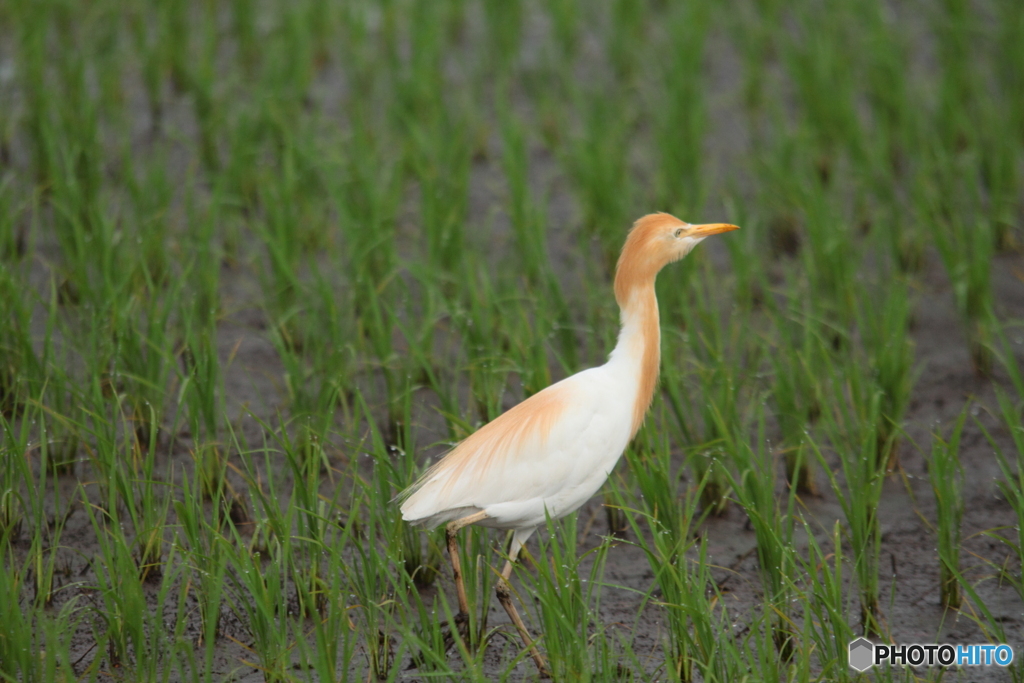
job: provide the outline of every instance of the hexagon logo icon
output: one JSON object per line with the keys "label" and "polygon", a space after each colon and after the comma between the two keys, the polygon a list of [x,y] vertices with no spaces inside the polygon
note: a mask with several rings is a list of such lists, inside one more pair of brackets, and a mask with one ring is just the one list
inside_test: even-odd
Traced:
{"label": "hexagon logo icon", "polygon": [[873,662],[874,644],[865,638],[861,637],[849,643],[848,650],[848,660],[849,666],[859,672],[863,672],[873,666]]}

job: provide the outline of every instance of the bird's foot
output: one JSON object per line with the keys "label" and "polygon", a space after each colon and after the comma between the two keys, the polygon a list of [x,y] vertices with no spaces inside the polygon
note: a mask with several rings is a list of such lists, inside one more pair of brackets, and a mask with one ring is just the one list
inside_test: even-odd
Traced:
{"label": "bird's foot", "polygon": [[[441,623],[443,650],[447,654],[455,644],[456,633],[467,647],[471,647],[470,632],[470,624],[469,615],[464,612],[458,612],[451,621]],[[407,670],[417,669],[426,662],[426,658],[422,651],[413,655],[409,664]]]}
{"label": "bird's foot", "polygon": [[467,647],[471,646],[470,618],[467,612],[459,611],[450,622],[446,622],[443,626],[448,628],[444,635],[444,644],[446,653],[455,643],[455,634],[458,634],[458,636]]}

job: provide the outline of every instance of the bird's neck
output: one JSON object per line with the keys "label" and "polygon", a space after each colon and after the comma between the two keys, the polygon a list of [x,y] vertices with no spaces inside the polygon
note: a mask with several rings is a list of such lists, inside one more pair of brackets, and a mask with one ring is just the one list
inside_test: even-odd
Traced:
{"label": "bird's neck", "polygon": [[637,432],[652,401],[657,385],[660,362],[660,333],[658,308],[653,277],[624,289],[616,288],[619,302],[621,327],[616,345],[609,358],[609,365],[636,384],[631,431],[631,438]]}

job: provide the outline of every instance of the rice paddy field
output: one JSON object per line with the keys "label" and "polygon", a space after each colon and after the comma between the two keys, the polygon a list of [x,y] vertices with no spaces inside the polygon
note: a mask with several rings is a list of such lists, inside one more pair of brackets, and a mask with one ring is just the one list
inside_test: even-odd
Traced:
{"label": "rice paddy field", "polygon": [[[493,595],[507,537],[475,527],[464,531],[462,557],[472,609],[465,641],[446,626],[457,607],[443,533],[405,525],[392,498],[458,440],[548,383],[604,361],[619,328],[610,279],[631,221],[657,209],[696,223],[733,222],[743,229],[711,240],[659,276],[663,369],[652,412],[602,492],[583,508],[533,537],[513,575],[514,597],[558,681],[1024,681],[1024,191],[1024,4],[1017,0],[741,0],[731,3],[659,0],[234,0],[0,0],[0,678],[4,681],[535,681],[539,674]],[[862,634],[879,643],[1010,643],[1018,655],[1011,667],[878,667],[860,675],[846,664],[847,643]]]}

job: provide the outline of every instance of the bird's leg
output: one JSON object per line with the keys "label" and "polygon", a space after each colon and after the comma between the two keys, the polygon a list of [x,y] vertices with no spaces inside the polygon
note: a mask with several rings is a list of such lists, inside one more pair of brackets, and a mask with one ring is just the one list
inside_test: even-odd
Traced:
{"label": "bird's leg", "polygon": [[447,544],[453,571],[459,605],[459,611],[454,620],[455,627],[451,629],[451,633],[457,633],[465,639],[469,633],[469,608],[463,578],[460,555],[457,540],[457,533],[464,527],[470,525],[487,517],[486,513],[482,511],[472,515],[452,521],[446,527]]}
{"label": "bird's leg", "polygon": [[512,571],[512,561],[510,558],[506,563],[497,584],[496,593],[499,601],[516,627],[526,647],[530,652],[543,678],[550,678],[551,675],[546,662],[534,644],[524,623],[513,604],[510,586],[508,582]]}
{"label": "bird's leg", "polygon": [[456,585],[459,607],[459,615],[468,615],[468,601],[465,590],[463,579],[460,556],[457,541],[457,532],[463,528],[487,517],[486,513],[482,512],[452,521],[446,526],[446,533],[448,549],[453,569],[454,580]]}

